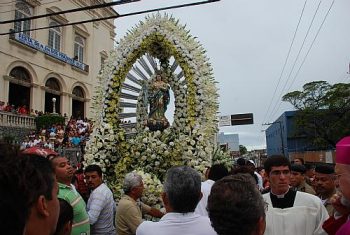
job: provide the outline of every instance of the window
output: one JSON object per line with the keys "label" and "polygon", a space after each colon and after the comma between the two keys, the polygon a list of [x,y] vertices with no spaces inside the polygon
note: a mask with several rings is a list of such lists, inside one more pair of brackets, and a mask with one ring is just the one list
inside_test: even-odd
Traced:
{"label": "window", "polygon": [[[15,19],[27,18],[28,17],[32,16],[33,8],[25,2],[23,1],[17,0],[15,7],[16,7],[15,12]],[[29,30],[31,27],[31,22],[30,20],[26,20],[26,21],[15,22],[14,24],[14,28],[15,32],[18,32],[24,30]],[[30,37],[30,31],[25,31],[27,32],[23,32],[23,34],[28,35],[26,36]]]}
{"label": "window", "polygon": [[59,23],[55,21],[52,20],[49,25],[49,26],[54,28],[52,28],[49,29],[49,39],[48,46],[59,51],[60,51],[61,45],[61,38],[62,34],[61,29],[60,27],[54,27],[58,25],[59,25]]}
{"label": "window", "polygon": [[30,83],[31,81],[30,75],[29,74],[27,70],[22,67],[16,67],[12,69],[9,75],[12,77],[13,77],[18,80]]}
{"label": "window", "polygon": [[77,86],[73,89],[72,93],[73,95],[80,98],[84,98],[85,97],[84,92],[82,88],[78,86]]}
{"label": "window", "polygon": [[60,91],[60,87],[59,82],[56,78],[50,78],[46,81],[45,86],[48,88],[52,90],[59,91]]}
{"label": "window", "polygon": [[83,63],[84,57],[85,40],[84,38],[78,35],[75,36],[74,45],[74,56],[75,60],[79,61],[79,62]]}

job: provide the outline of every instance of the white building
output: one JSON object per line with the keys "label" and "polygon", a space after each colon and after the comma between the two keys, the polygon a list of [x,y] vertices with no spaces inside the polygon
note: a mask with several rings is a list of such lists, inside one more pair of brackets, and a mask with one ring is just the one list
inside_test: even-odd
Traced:
{"label": "white building", "polygon": [[224,132],[220,132],[218,136],[218,141],[220,145],[222,145],[227,144],[228,150],[231,151],[239,151],[239,135],[237,134],[225,134]]}
{"label": "white building", "polygon": [[[56,98],[56,112],[69,116],[82,117],[89,117],[90,111],[90,104],[97,82],[97,75],[109,51],[113,49],[115,36],[113,19],[74,25],[20,33],[15,33],[10,35],[0,36],[1,41],[0,48],[0,101],[8,102],[16,106],[25,105],[31,109],[46,112],[53,112],[53,98]],[[104,3],[104,0],[66,0],[62,1],[18,0],[9,2],[5,5],[1,5],[1,21],[39,15],[98,4]],[[108,7],[58,15],[26,21],[1,25],[0,33],[5,33],[14,30],[21,30],[37,28],[98,18],[118,15],[112,8]]]}

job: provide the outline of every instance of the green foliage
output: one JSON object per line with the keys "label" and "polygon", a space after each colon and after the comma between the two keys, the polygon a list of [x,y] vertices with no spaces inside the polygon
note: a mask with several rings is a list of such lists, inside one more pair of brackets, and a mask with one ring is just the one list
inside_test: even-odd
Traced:
{"label": "green foliage", "polygon": [[296,129],[294,135],[307,137],[308,141],[314,146],[318,148],[325,149],[332,147],[334,148],[337,141],[344,136],[350,135],[350,84],[340,83],[332,85],[324,81],[316,81],[308,83],[303,86],[303,90],[290,92],[283,96],[281,100],[289,102],[298,110],[296,117]]}
{"label": "green foliage", "polygon": [[40,130],[42,128],[46,128],[51,126],[54,124],[59,124],[64,125],[65,121],[65,119],[63,116],[48,114],[46,115],[44,115],[36,117],[35,122],[36,120],[36,124],[37,130]]}
{"label": "green foliage", "polygon": [[247,153],[247,148],[245,146],[241,145],[239,145],[240,156],[241,156]]}

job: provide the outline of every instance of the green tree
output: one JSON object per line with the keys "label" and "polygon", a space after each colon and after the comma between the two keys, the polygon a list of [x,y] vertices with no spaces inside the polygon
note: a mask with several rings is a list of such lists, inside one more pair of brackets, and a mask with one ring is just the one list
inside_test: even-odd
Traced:
{"label": "green tree", "polygon": [[240,156],[241,156],[247,153],[247,148],[243,145],[239,145]]}
{"label": "green tree", "polygon": [[338,140],[345,136],[350,134],[350,84],[340,83],[331,85],[325,81],[313,81],[304,85],[302,91],[296,91],[290,92],[283,96],[282,100],[290,103],[297,109],[296,120],[296,126],[294,134],[295,136],[306,137],[314,147],[326,149],[330,147],[334,148]]}

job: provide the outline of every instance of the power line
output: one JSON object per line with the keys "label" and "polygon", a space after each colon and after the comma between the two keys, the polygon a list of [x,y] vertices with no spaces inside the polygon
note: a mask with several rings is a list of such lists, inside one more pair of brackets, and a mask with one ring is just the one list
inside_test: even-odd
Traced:
{"label": "power line", "polygon": [[84,7],[71,9],[62,11],[54,12],[46,14],[39,15],[21,18],[11,20],[1,21],[0,20],[0,24],[3,24],[12,23],[30,20],[36,19],[49,17],[62,14],[89,10],[103,8],[119,5],[135,2],[141,0],[119,0],[121,1],[105,3],[101,4],[88,6]]}
{"label": "power line", "polygon": [[282,89],[271,112],[273,114],[270,116],[274,116],[278,109],[276,110],[277,105],[281,103],[280,100],[283,95],[284,92],[289,80],[298,60],[302,50],[303,49],[307,38],[309,34],[315,19],[321,4],[322,0],[320,0],[315,12],[309,26],[299,50],[297,55],[293,63],[293,65],[290,71]]}
{"label": "power line", "polygon": [[267,110],[264,117],[263,122],[265,122],[266,117],[269,112],[275,96],[280,83],[282,77],[286,67],[286,65],[288,61],[292,47],[294,43],[299,26],[304,13],[305,7],[307,3],[307,0],[305,0],[304,5],[301,12],[297,26],[294,33],[293,38],[288,51],[283,67],[281,72],[276,86],[274,90],[274,92],[272,96]]}
{"label": "power line", "polygon": [[0,36],[13,34],[16,33],[34,31],[45,29],[47,29],[61,27],[79,24],[94,22],[104,20],[115,19],[129,16],[143,14],[147,13],[160,11],[178,8],[182,8],[187,7],[199,5],[210,3],[219,1],[221,0],[208,0],[206,1],[196,2],[187,4],[177,5],[172,6],[153,9],[150,10],[146,10],[135,12],[123,14],[119,14],[115,16],[112,16],[99,18],[88,20],[69,23],[61,24],[56,25],[30,29],[24,30],[15,31],[13,30],[10,32],[4,33],[0,33]]}
{"label": "power line", "polygon": [[[307,52],[303,59],[302,63],[301,64],[298,69],[298,70],[293,79],[291,84],[290,85],[287,90],[290,90],[291,87],[295,81],[296,77],[298,76],[300,71],[306,60],[317,38],[328,16],[334,4],[335,0],[333,0],[322,22],[310,46],[309,47]],[[279,108],[281,104],[281,102],[280,101],[278,108],[277,107],[276,111],[276,113]]]}

